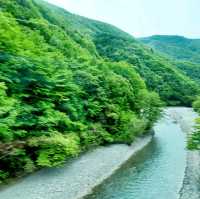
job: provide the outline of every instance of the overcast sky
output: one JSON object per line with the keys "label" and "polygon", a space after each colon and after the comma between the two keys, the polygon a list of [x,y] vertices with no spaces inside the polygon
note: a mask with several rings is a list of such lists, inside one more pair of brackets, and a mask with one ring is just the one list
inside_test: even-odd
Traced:
{"label": "overcast sky", "polygon": [[71,12],[94,19],[106,22],[112,24],[137,37],[141,37],[153,35],[157,34],[168,35],[181,35],[192,38],[200,38],[200,0],[45,0],[62,7]]}

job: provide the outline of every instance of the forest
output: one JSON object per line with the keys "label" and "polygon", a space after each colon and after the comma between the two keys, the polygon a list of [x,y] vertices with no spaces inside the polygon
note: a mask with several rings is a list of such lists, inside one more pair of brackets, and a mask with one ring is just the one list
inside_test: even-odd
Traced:
{"label": "forest", "polygon": [[[140,41],[152,48],[158,53],[159,53],[176,63],[177,68],[178,68],[194,81],[200,86],[200,69],[199,65],[200,61],[200,40],[198,39],[190,39],[180,36],[169,36],[158,35],[154,36],[145,38],[141,38]],[[188,143],[188,148],[193,150],[198,149],[199,151],[200,147],[200,118],[196,119],[196,124],[194,128],[194,132],[191,132],[191,135],[189,136]],[[200,97],[197,97],[194,101],[192,105],[192,106],[197,113],[200,114]]]}
{"label": "forest", "polygon": [[[139,136],[143,136],[148,133],[161,114],[164,105],[178,105],[190,106],[200,93],[199,86],[199,80],[195,71],[192,76],[187,75],[188,63],[179,67],[178,61],[174,61],[167,57],[146,46],[130,35],[111,25],[78,16],[39,0],[0,0],[0,183],[7,179],[23,175],[44,167],[55,167],[63,164],[66,160],[76,156],[92,147],[114,143],[123,143],[130,144]],[[199,108],[199,100],[194,103],[195,110]],[[185,66],[185,70],[180,68]]]}
{"label": "forest", "polygon": [[180,36],[171,36],[155,35],[155,36],[144,38],[140,38],[140,41],[152,48],[157,52],[170,59],[175,63],[178,69],[179,69],[186,74],[186,75],[199,84],[200,84],[200,69],[199,65],[200,61],[200,40],[198,39],[190,39]]}

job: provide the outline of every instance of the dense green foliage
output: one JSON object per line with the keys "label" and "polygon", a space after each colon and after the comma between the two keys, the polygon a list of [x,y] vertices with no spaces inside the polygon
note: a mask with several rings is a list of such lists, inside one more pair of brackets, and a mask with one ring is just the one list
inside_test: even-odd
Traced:
{"label": "dense green foliage", "polygon": [[[154,50],[163,55],[169,58],[171,63],[173,63],[180,70],[186,75],[192,79],[200,86],[200,40],[198,39],[188,39],[184,37],[176,36],[151,36],[153,37],[149,37],[140,39],[142,42],[150,46]],[[196,125],[193,132],[190,137],[189,135],[188,144],[188,148],[191,149],[200,149],[200,119],[199,117],[196,121]],[[196,112],[200,114],[200,98],[197,98],[193,103],[193,107]]]}
{"label": "dense green foliage", "polygon": [[189,77],[193,80],[199,85],[200,85],[200,63],[196,63],[185,61],[176,61],[175,63],[178,68],[182,71]]}
{"label": "dense green foliage", "polygon": [[66,159],[76,156],[81,152],[93,146],[112,143],[125,143],[129,144],[137,137],[145,134],[159,117],[163,104],[160,97],[169,105],[190,105],[193,100],[199,92],[198,85],[189,78],[186,73],[179,69],[175,63],[146,47],[131,36],[115,27],[110,25],[75,15],[39,0],[0,0],[0,139],[0,182],[9,177],[14,177],[44,167],[60,166]]}
{"label": "dense green foliage", "polygon": [[[23,1],[24,4],[28,5],[31,10],[24,7],[25,13],[22,17],[21,11],[17,12],[12,7],[10,12],[18,19],[29,19],[31,13],[31,20],[40,17],[40,22],[45,20],[49,23],[59,27],[67,33],[69,37],[88,51],[93,56],[100,56],[109,61],[115,62],[124,61],[132,65],[145,81],[147,86],[151,91],[155,91],[159,93],[161,98],[170,105],[191,105],[191,101],[193,101],[199,89],[197,85],[181,71],[172,63],[167,59],[154,53],[152,50],[145,47],[138,41],[128,34],[111,25],[92,20],[69,13],[62,9],[50,5],[38,0],[36,0],[31,4],[27,2],[31,1]],[[46,32],[40,30],[45,37],[48,36]],[[25,22],[20,22],[24,25]]]}
{"label": "dense green foliage", "polygon": [[125,61],[130,64],[135,65],[138,72],[144,79],[149,89],[158,92],[163,100],[164,100],[170,105],[190,105],[192,100],[194,99],[195,94],[199,92],[199,88],[192,80],[187,77],[180,71],[176,67],[171,61],[163,57],[158,55],[152,51],[146,48],[139,43],[133,39],[124,38],[110,34],[102,33],[96,37],[95,43],[97,47],[97,51],[101,54],[100,55],[113,61]]}
{"label": "dense green foliage", "polygon": [[140,39],[143,43],[147,44],[158,51],[177,60],[193,62],[194,63],[200,63],[200,39],[190,39],[180,36],[170,36],[158,35]]}
{"label": "dense green foliage", "polygon": [[188,39],[184,37],[178,36],[161,36],[157,35],[159,36],[154,36],[140,39],[141,41],[163,55],[168,57],[172,59],[174,64],[175,65],[189,77],[195,81],[199,84],[200,84],[200,39]]}
{"label": "dense green foliage", "polygon": [[[130,63],[119,61],[104,60],[96,49],[96,45],[93,41],[95,31],[98,32],[98,22],[89,21],[83,18],[75,16],[63,10],[39,1],[25,0],[0,0],[0,182],[9,177],[15,177],[42,167],[60,166],[66,159],[76,156],[82,151],[92,146],[117,142],[130,143],[138,136],[145,134],[159,117],[162,105],[158,94],[147,90],[145,83],[136,70]],[[121,36],[130,37],[125,33],[121,32]],[[89,30],[90,22],[93,26]],[[120,32],[117,28],[113,30]]]}
{"label": "dense green foliage", "polygon": [[[196,149],[200,150],[200,118],[197,118],[196,121],[196,125],[194,131],[189,138],[188,144],[188,148],[193,150]],[[200,114],[200,98],[199,96],[196,100],[196,101],[193,102],[193,107],[195,111],[199,114]]]}

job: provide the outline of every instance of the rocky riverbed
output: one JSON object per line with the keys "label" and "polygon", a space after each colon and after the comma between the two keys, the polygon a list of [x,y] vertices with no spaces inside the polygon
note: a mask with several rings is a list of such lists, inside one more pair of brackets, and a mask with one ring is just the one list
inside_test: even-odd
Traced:
{"label": "rocky riverbed", "polygon": [[[98,185],[108,178],[120,168],[135,154],[139,151],[144,148],[146,149],[147,157],[142,153],[145,158],[139,161],[139,165],[135,166],[142,170],[133,178],[139,178],[138,185],[143,181],[149,186],[148,181],[157,189],[159,186],[165,188],[165,183],[154,186],[154,183],[158,181],[158,174],[161,175],[159,179],[163,182],[172,178],[176,178],[176,172],[171,171],[171,169],[177,166],[172,163],[174,160],[177,161],[177,156],[186,163],[186,153],[184,149],[184,139],[181,135],[182,131],[188,135],[192,130],[194,125],[194,121],[197,116],[192,109],[183,107],[177,108],[172,107],[165,110],[166,116],[170,118],[167,124],[163,123],[162,118],[158,126],[156,125],[156,131],[163,131],[156,136],[152,140],[152,136],[148,136],[143,138],[138,139],[130,146],[119,144],[97,148],[82,154],[82,156],[68,162],[61,168],[44,169],[17,181],[16,183],[5,188],[0,191],[0,198],[5,199],[60,199],[79,199],[91,192]],[[179,184],[177,190],[180,190],[181,182],[184,181],[180,193],[180,199],[199,199],[200,197],[199,185],[200,173],[200,153],[197,151],[187,151],[187,165],[184,173],[185,163],[178,162],[178,165],[182,168],[180,172],[178,168],[177,170],[180,175],[177,180]],[[144,195],[139,189],[137,198],[142,198],[141,193],[146,198],[146,192],[144,191]],[[166,193],[174,187],[166,186],[170,189],[165,189]],[[148,179],[155,175],[155,180],[151,181]],[[179,134],[175,134],[176,140],[174,140],[174,131]],[[144,174],[149,172],[150,170],[151,176]],[[134,186],[136,188],[134,184],[129,190],[133,190]],[[143,184],[141,190],[145,190]],[[135,167],[133,167],[133,174],[135,171]],[[157,165],[160,164],[160,170]],[[138,154],[139,158],[142,154]],[[180,145],[172,144],[175,143]],[[164,190],[159,190],[160,192]]]}
{"label": "rocky riverbed", "polygon": [[[185,171],[185,175],[182,188],[181,187],[180,194],[180,199],[200,199],[200,152],[195,150],[193,151],[187,151],[187,165]],[[168,111],[175,120],[177,122],[178,122],[182,130],[189,136],[192,131],[195,124],[195,119],[196,119],[198,115],[190,108],[176,107],[178,108],[169,108]]]}
{"label": "rocky riverbed", "polygon": [[118,144],[104,147],[100,147],[84,154],[82,156],[67,163],[64,167],[60,168],[44,169],[25,178],[12,185],[7,188],[0,191],[0,198],[5,199],[58,199],[78,199],[86,195],[91,192],[93,188],[109,177],[137,152],[142,149],[151,142],[153,136],[148,136],[137,140],[130,146],[122,144]]}

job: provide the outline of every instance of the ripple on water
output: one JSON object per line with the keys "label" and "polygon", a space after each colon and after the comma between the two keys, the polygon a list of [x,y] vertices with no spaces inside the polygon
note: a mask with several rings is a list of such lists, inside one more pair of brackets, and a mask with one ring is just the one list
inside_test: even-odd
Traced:
{"label": "ripple on water", "polygon": [[143,150],[135,156],[115,174],[101,185],[95,189],[91,195],[86,197],[86,199],[177,199],[184,175],[184,172],[186,164],[185,137],[178,124],[173,121],[169,116],[165,116],[165,118],[161,119],[155,127],[155,137],[151,143]]}

